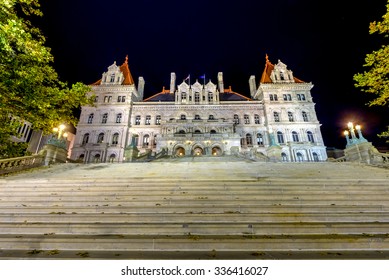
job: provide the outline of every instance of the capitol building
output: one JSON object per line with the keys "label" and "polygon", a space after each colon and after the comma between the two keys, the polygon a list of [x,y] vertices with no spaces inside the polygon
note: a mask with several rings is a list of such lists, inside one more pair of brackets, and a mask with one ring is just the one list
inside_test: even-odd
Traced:
{"label": "capitol building", "polygon": [[261,161],[281,161],[294,162],[323,161],[327,159],[326,148],[324,144],[311,93],[313,84],[294,77],[293,72],[280,60],[275,64],[271,63],[266,55],[265,66],[258,83],[255,76],[248,77],[250,93],[246,96],[224,86],[223,73],[219,72],[214,81],[202,79],[191,82],[190,76],[183,80],[177,81],[175,73],[170,73],[170,87],[144,99],[145,80],[140,76],[136,86],[128,64],[128,57],[121,66],[114,63],[103,73],[101,79],[91,85],[92,91],[88,94],[95,96],[94,106],[83,106],[70,158],[87,163],[100,162],[125,162],[146,154],[156,156],[160,155],[176,157],[212,157],[239,156]]}

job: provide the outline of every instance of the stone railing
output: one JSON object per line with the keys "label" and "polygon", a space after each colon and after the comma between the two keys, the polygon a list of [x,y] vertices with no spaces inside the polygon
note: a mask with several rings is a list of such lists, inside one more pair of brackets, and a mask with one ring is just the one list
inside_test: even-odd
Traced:
{"label": "stone railing", "polygon": [[10,173],[28,169],[40,166],[44,164],[44,157],[40,155],[34,155],[32,156],[19,157],[15,158],[3,159],[0,160],[0,175],[2,175]]}
{"label": "stone railing", "polygon": [[386,153],[376,152],[372,154],[372,164],[375,165],[383,166],[385,167],[389,167],[389,153]]}

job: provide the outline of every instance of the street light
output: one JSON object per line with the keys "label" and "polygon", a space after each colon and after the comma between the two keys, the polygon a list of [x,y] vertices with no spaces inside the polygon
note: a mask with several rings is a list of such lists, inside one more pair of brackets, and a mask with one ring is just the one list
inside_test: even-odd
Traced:
{"label": "street light", "polygon": [[59,139],[63,136],[65,138],[67,138],[68,134],[65,131],[66,126],[64,124],[60,124],[62,125],[58,125],[60,126],[58,127],[53,128],[53,132],[58,133],[58,139]]}

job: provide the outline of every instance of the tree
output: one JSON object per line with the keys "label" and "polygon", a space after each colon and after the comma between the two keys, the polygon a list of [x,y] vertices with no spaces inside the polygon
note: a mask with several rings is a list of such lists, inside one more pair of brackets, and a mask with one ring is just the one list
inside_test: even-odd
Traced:
{"label": "tree", "polygon": [[[42,16],[38,0],[1,0],[0,9],[0,158],[18,155],[15,151],[15,144],[10,141],[12,135],[15,135],[17,126],[24,121],[30,122],[33,128],[49,133],[51,129],[61,123],[76,124],[77,120],[73,112],[82,105],[92,104],[92,97],[88,98],[86,94],[91,88],[79,82],[74,84],[69,87],[67,83],[60,81],[57,74],[52,65],[54,60],[49,48],[45,46],[45,39],[40,30],[32,25],[29,19],[35,16]],[[17,117],[21,122],[10,121],[10,117]]]}
{"label": "tree", "polygon": [[[354,76],[355,86],[361,88],[362,91],[374,94],[375,98],[368,103],[369,106],[387,106],[389,101],[389,45],[382,45],[381,48],[366,55],[364,67],[368,67],[370,69],[362,73],[355,74]],[[388,1],[386,14],[382,16],[382,21],[378,22],[375,21],[369,24],[369,33],[372,34],[377,33],[382,35],[387,39],[389,36],[389,1]],[[378,136],[389,137],[389,129]]]}

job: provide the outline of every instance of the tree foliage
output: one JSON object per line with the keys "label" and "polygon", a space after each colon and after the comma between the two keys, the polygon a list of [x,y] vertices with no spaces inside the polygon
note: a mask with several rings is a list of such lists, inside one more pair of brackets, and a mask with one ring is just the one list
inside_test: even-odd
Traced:
{"label": "tree foliage", "polygon": [[[379,106],[387,106],[389,102],[389,45],[385,44],[381,46],[381,48],[365,56],[365,63],[363,66],[368,68],[368,70],[354,75],[355,86],[361,88],[363,92],[374,94],[374,99],[367,104],[370,106],[378,105]],[[369,28],[369,33],[373,35],[375,33],[383,36],[386,41],[389,36],[389,0],[387,6],[386,4],[387,12],[382,16],[382,21],[376,22],[378,21],[371,22]],[[389,136],[389,130],[379,136]]]}
{"label": "tree foliage", "polygon": [[42,130],[47,133],[54,127],[61,123],[76,124],[77,120],[73,113],[75,109],[84,104],[91,104],[91,100],[86,97],[89,87],[81,83],[76,83],[70,86],[66,83],[59,80],[58,75],[52,66],[54,59],[49,48],[45,44],[45,38],[39,29],[33,26],[29,19],[35,16],[42,16],[38,0],[0,0],[0,158],[5,156],[13,156],[14,144],[10,142],[10,136],[15,135],[17,124],[10,121],[10,116],[17,117],[21,122],[29,121],[34,129]]}

